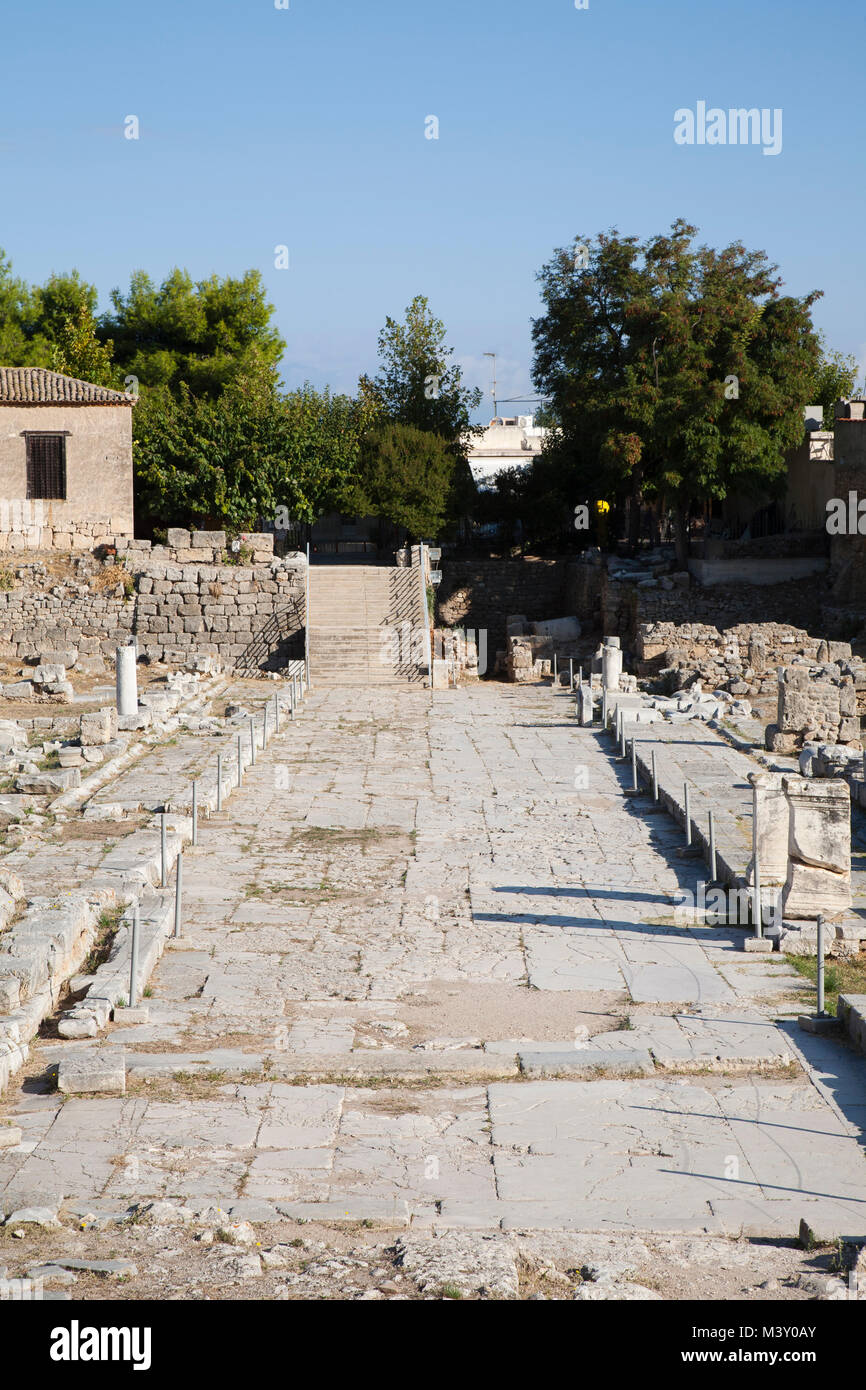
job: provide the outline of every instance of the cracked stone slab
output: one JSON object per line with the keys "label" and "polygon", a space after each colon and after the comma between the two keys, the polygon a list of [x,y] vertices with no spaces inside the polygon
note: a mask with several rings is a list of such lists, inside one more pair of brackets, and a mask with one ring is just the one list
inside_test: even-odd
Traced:
{"label": "cracked stone slab", "polygon": [[550,1049],[538,1050],[521,1050],[518,1054],[521,1070],[524,1074],[535,1077],[566,1076],[589,1076],[625,1074],[651,1075],[654,1070],[653,1061],[648,1050],[634,1047],[614,1049],[589,1048],[576,1048],[572,1046],[570,1050],[564,1047],[559,1052]]}

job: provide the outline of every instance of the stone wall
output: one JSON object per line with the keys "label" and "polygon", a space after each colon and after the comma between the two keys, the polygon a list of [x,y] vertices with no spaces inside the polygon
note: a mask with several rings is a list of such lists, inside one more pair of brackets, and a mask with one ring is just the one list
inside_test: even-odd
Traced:
{"label": "stone wall", "polygon": [[454,561],[442,558],[442,581],[437,592],[436,626],[488,630],[488,650],[494,652],[505,647],[506,617],[512,614],[522,614],[531,619],[565,616],[568,612],[566,596],[566,563],[556,558],[546,559],[528,557],[516,560]]}
{"label": "stone wall", "polygon": [[566,611],[577,616],[586,630],[618,636],[628,651],[636,651],[641,624],[706,624],[721,630],[740,624],[790,623],[793,619],[818,627],[821,621],[821,591],[814,579],[790,582],[777,586],[731,585],[725,588],[701,588],[687,573],[670,570],[670,566],[637,564],[629,574],[620,560],[589,553],[586,559],[568,564],[565,589]]}
{"label": "stone wall", "polygon": [[738,696],[777,695],[778,668],[798,660],[804,661],[804,670],[827,663],[844,663],[846,671],[853,660],[850,643],[831,642],[811,637],[805,630],[779,623],[741,624],[725,629],[697,622],[678,624],[667,622],[650,622],[639,625],[635,646],[636,668],[640,677],[669,674],[671,683],[679,688],[697,679],[715,689],[725,689]]}
{"label": "stone wall", "polygon": [[861,714],[866,712],[866,665],[850,658],[815,666],[805,661],[778,669],[777,720],[766,731],[767,748],[785,754],[796,753],[808,745],[848,744],[860,749]]}
{"label": "stone wall", "polygon": [[296,656],[304,621],[304,563],[300,556],[274,560],[272,536],[247,537],[250,564],[225,563],[225,537],[220,533],[170,532],[171,546],[151,546],[149,542],[116,540],[117,554],[102,561],[89,554],[30,558],[6,573],[13,587],[0,593],[0,661],[30,663],[50,659],[52,652],[76,651],[79,668],[87,658],[113,657],[115,647],[136,636],[141,655],[150,660],[183,665],[194,655],[215,656],[229,666],[256,669],[279,665],[288,655]]}

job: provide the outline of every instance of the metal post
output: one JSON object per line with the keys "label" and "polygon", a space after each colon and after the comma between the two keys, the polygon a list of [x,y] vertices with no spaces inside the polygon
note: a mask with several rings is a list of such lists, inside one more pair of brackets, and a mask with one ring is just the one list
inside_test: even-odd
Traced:
{"label": "metal post", "polygon": [[139,946],[140,908],[136,903],[133,913],[131,944],[130,982],[129,997],[129,1007],[135,1007],[137,1002],[138,965]]}
{"label": "metal post", "polygon": [[431,617],[428,606],[427,583],[427,571],[426,548],[424,542],[419,542],[418,549],[420,582],[421,586],[421,608],[423,627],[425,660],[427,665],[429,686],[432,690],[433,683],[433,653],[431,641],[430,622]]}
{"label": "metal post", "polygon": [[266,704],[263,709],[263,749],[267,746],[268,736],[268,705]]}
{"label": "metal post", "polygon": [[182,891],[183,861],[183,852],[182,846],[178,853],[176,864],[176,884],[175,901],[174,924],[174,938],[180,937],[181,933]]}
{"label": "metal post", "polygon": [[554,689],[556,688],[558,681],[557,663],[557,659],[556,652],[554,652],[553,659],[553,681]]}
{"label": "metal post", "polygon": [[710,878],[711,882],[717,882],[716,848],[715,839],[714,813],[710,809],[709,814],[709,864]]}
{"label": "metal post", "polygon": [[296,702],[295,697],[295,678],[292,677],[290,685],[290,716],[291,720],[295,720],[295,706]]}
{"label": "metal post", "polygon": [[274,695],[274,702],[275,733],[279,734],[280,730],[280,708],[278,695]]}
{"label": "metal post", "polygon": [[160,884],[161,888],[167,887],[167,853],[166,830],[166,816],[164,812],[160,815],[160,843],[161,865]]}
{"label": "metal post", "polygon": [[573,690],[574,685],[573,674],[573,659],[571,656],[569,659],[569,690]]}
{"label": "metal post", "polygon": [[607,728],[607,690],[603,688],[602,695],[602,726],[605,731]]}
{"label": "metal post", "polygon": [[242,786],[243,774],[242,751],[242,735],[238,732],[237,739],[238,780],[238,787]]}
{"label": "metal post", "polygon": [[653,796],[654,802],[658,802],[658,783],[656,757],[656,751],[654,747],[651,754]]}
{"label": "metal post", "polygon": [[583,683],[583,674],[582,665],[580,665],[578,673],[578,689]]}
{"label": "metal post", "polygon": [[691,846],[691,824],[690,801],[689,785],[686,781],[684,784],[684,804],[685,826],[685,842],[687,846]]}
{"label": "metal post", "polygon": [[250,735],[251,765],[255,766],[256,760],[256,747],[255,742],[254,719],[251,718],[249,727]]}
{"label": "metal post", "polygon": [[194,779],[192,785],[192,845],[196,846],[198,842],[198,816],[197,793],[197,779]]}
{"label": "metal post", "polygon": [[823,1016],[825,1012],[825,972],[824,949],[824,916],[820,913],[817,918],[817,1014]]}
{"label": "metal post", "polygon": [[625,759],[626,753],[626,741],[624,729],[624,714],[621,713],[620,718],[620,756]]}
{"label": "metal post", "polygon": [[217,795],[216,808],[217,812],[221,812],[222,808],[222,753],[217,753]]}
{"label": "metal post", "polygon": [[755,855],[754,862],[754,898],[753,913],[756,929],[756,934],[759,938],[763,936],[762,908],[761,897],[761,880],[760,861],[757,855]]}
{"label": "metal post", "polygon": [[633,737],[631,741],[632,778],[633,791],[638,791],[638,773],[637,766],[636,739]]}

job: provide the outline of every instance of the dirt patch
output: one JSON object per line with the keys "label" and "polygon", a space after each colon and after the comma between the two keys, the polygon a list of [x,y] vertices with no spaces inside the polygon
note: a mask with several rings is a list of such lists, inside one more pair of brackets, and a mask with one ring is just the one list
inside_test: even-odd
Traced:
{"label": "dirt patch", "polygon": [[590,1036],[622,1028],[629,998],[624,992],[539,991],[519,985],[444,981],[433,981],[423,989],[416,991],[402,999],[395,1015],[410,1030],[399,1038],[399,1045],[407,1047],[438,1037],[469,1037],[485,1042],[504,1039],[530,1038],[536,1041],[572,1041],[577,1029],[587,1029]]}

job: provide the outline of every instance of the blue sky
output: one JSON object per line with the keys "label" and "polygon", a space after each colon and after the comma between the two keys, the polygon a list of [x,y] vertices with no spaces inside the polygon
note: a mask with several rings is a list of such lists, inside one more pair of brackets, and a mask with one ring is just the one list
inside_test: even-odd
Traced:
{"label": "blue sky", "polygon": [[[814,314],[830,345],[866,360],[866,196],[861,169],[866,127],[862,57],[866,12],[854,3],[734,0],[718,5],[692,0],[591,0],[583,11],[567,0],[299,0],[278,11],[273,0],[152,0],[138,7],[100,0],[43,1],[4,14],[4,59],[0,103],[0,240],[17,272],[33,282],[74,266],[99,288],[101,303],[139,267],[160,279],[176,264],[199,276],[261,268],[287,345],[284,380],[353,389],[360,371],[376,369],[376,337],[387,313],[399,318],[415,293],[427,294],[470,381],[490,390],[488,350],[499,353],[500,397],[532,391],[530,321],[539,309],[535,273],[556,247],[612,227],[645,237],[686,216],[714,246],[739,238],[776,260],[791,294],[824,289]],[[783,109],[783,146],[775,158],[756,146],[678,146],[673,140],[674,112],[703,100],[709,106]],[[140,120],[140,140],[125,140],[122,123],[131,114]],[[274,268],[274,247],[289,246],[290,269]],[[425,139],[425,118],[439,119],[439,140]],[[480,416],[493,414],[488,394]]]}

